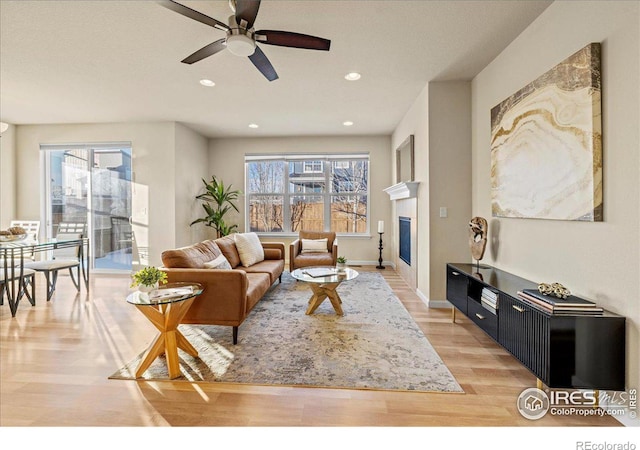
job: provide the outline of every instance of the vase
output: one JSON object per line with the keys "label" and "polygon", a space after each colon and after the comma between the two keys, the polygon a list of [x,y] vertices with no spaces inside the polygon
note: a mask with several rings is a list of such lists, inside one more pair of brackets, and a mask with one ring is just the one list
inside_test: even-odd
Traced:
{"label": "vase", "polygon": [[336,268],[339,273],[345,272],[346,267],[346,263],[336,263]]}
{"label": "vase", "polygon": [[158,288],[159,284],[157,281],[154,285],[139,285],[138,287],[138,291],[145,293],[147,293]]}

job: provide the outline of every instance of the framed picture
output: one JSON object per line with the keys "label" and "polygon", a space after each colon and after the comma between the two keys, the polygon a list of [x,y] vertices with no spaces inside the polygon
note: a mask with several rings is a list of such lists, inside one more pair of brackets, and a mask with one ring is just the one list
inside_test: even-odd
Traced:
{"label": "framed picture", "polygon": [[411,181],[414,181],[415,177],[414,148],[414,135],[410,135],[396,150],[396,183]]}
{"label": "framed picture", "polygon": [[494,217],[530,218],[581,221],[603,221],[601,82],[601,47],[599,43],[591,43],[491,109],[491,173],[492,213]]}

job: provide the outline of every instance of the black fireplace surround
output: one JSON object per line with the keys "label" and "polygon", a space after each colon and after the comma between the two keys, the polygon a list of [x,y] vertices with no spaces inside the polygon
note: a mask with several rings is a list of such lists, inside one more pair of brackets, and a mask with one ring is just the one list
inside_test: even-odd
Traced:
{"label": "black fireplace surround", "polygon": [[400,259],[410,266],[411,264],[411,218],[399,216],[399,255]]}

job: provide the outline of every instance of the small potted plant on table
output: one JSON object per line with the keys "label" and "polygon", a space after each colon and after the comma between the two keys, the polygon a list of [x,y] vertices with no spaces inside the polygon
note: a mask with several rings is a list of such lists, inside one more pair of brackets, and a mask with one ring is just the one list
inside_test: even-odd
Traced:
{"label": "small potted plant on table", "polygon": [[347,261],[346,257],[342,256],[338,256],[336,260],[336,268],[338,272],[344,272],[346,267]]}
{"label": "small potted plant on table", "polygon": [[160,283],[165,284],[167,283],[167,274],[155,267],[151,266],[142,269],[133,274],[131,287],[138,287],[138,290],[142,292],[149,292],[155,289],[157,289]]}

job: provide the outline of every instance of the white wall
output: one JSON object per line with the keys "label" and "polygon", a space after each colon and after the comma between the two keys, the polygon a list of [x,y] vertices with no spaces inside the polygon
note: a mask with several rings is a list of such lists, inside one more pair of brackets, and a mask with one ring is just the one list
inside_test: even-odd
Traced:
{"label": "white wall", "polygon": [[[417,284],[418,294],[431,305],[436,305],[446,299],[446,262],[469,261],[470,255],[467,239],[467,225],[471,215],[471,135],[470,131],[471,115],[471,84],[465,81],[442,81],[428,83],[395,129],[392,138],[393,152],[410,134],[414,134],[415,164],[415,181],[420,182],[417,200],[418,235],[417,250]],[[440,218],[440,207],[447,207],[447,218]],[[397,241],[396,237],[393,251],[397,252]],[[397,236],[397,229],[392,232]]]}
{"label": "white wall", "polygon": [[[430,270],[429,302],[442,301],[446,300],[446,263],[453,262],[467,261],[471,258],[468,240],[468,224],[471,217],[472,206],[470,193],[471,187],[471,83],[467,81],[429,82],[429,125],[430,129],[429,142],[429,225],[431,238],[429,244]],[[440,207],[445,207],[447,211],[447,218],[440,217]]]}
{"label": "white wall", "polygon": [[8,229],[11,220],[21,219],[15,215],[15,156],[16,152],[15,143],[15,126],[10,124],[8,129],[0,136],[0,229]]}
{"label": "white wall", "polygon": [[175,230],[175,243],[176,247],[186,246],[204,240],[209,237],[201,225],[190,226],[190,223],[204,213],[200,201],[196,200],[195,196],[203,192],[203,186],[202,179],[210,180],[209,161],[208,140],[196,132],[185,126],[178,123],[175,130]]}
{"label": "white wall", "polygon": [[592,299],[605,308],[627,317],[627,386],[637,388],[640,384],[639,356],[640,296],[640,193],[639,184],[640,72],[639,3],[606,1],[594,2],[573,2],[554,3],[473,80],[472,92],[473,100],[472,136],[473,144],[473,214],[491,218],[490,179],[490,109],[564,59],[591,42],[602,42],[602,74],[604,182],[604,222],[598,223],[517,219],[496,219],[490,220],[489,237],[497,240],[485,257],[489,263],[536,282],[561,282],[577,295]]}
{"label": "white wall", "polygon": [[136,240],[143,253],[148,251],[149,259],[142,264],[161,265],[160,255],[162,250],[175,247],[176,226],[175,213],[175,170],[174,166],[175,126],[173,122],[158,123],[83,124],[73,125],[26,125],[16,127],[16,156],[17,170],[16,195],[16,216],[23,220],[39,220],[41,212],[44,208],[44,200],[40,161],[40,144],[128,141],[132,143],[133,156],[132,161],[134,175],[133,202],[133,221]]}
{"label": "white wall", "polygon": [[[392,147],[390,151],[393,157],[393,170],[394,178],[396,173],[395,152],[408,136],[414,134],[414,149],[415,181],[420,182],[416,199],[417,207],[417,259],[415,263],[417,267],[417,289],[424,295],[428,295],[430,288],[430,268],[429,247],[430,239],[429,216],[429,123],[429,88],[427,84],[405,115],[392,134],[391,143]],[[393,246],[392,251],[394,255],[398,253],[398,231],[396,222],[392,221],[389,231],[393,237]],[[396,217],[396,206],[394,202],[393,209],[393,216]]]}
{"label": "white wall", "polygon": [[[391,184],[391,168],[390,141],[389,136],[351,136],[337,137],[296,137],[243,139],[237,138],[211,139],[210,144],[210,174],[218,177],[226,184],[232,184],[235,189],[245,191],[244,156],[248,153],[339,153],[370,152],[370,223],[371,237],[339,237],[339,253],[352,262],[360,261],[377,262],[379,257],[377,227],[378,220],[384,220],[387,224],[390,219],[391,205],[387,194],[382,191]],[[244,208],[245,196],[243,195],[238,203],[240,213],[232,223],[239,223],[239,231],[244,231]],[[262,239],[286,243],[288,256],[288,245],[294,238],[277,236]],[[389,249],[384,248],[383,259],[388,261]]]}

